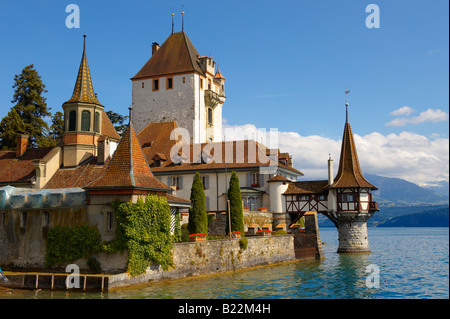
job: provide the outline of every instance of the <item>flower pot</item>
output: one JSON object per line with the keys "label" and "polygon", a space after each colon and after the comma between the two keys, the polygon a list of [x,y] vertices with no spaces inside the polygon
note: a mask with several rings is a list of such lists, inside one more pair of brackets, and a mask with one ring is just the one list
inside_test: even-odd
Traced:
{"label": "flower pot", "polygon": [[239,232],[232,232],[231,234],[231,238],[241,238],[241,233]]}
{"label": "flower pot", "polygon": [[189,241],[191,242],[195,242],[206,241],[206,234],[194,234],[189,236]]}

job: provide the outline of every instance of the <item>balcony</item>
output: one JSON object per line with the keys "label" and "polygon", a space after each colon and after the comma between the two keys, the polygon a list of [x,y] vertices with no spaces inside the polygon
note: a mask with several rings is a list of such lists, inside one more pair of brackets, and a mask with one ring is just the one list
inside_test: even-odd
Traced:
{"label": "balcony", "polygon": [[378,202],[369,202],[369,211],[379,211],[378,204]]}
{"label": "balcony", "polygon": [[204,92],[205,106],[208,107],[213,108],[213,109],[217,106],[220,101],[221,103],[221,96],[213,91],[211,90],[205,90]]}

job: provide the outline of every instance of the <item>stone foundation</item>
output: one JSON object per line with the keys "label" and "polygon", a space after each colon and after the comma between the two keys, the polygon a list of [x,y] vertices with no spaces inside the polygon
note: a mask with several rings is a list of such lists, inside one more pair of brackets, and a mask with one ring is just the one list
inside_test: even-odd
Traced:
{"label": "stone foundation", "polygon": [[340,213],[338,217],[339,227],[338,231],[339,235],[339,242],[338,253],[370,253],[368,237],[367,230],[367,222],[371,215],[372,214],[354,212],[356,213],[349,212],[351,213]]}

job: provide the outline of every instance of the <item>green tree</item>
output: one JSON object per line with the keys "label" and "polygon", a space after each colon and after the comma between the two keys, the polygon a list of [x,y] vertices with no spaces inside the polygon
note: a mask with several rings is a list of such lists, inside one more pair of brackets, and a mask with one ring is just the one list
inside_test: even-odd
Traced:
{"label": "green tree", "polygon": [[198,233],[207,234],[208,226],[206,203],[205,195],[203,186],[200,175],[197,171],[192,185],[190,198],[191,202],[191,207],[189,210],[189,214],[188,229],[190,234],[194,234]]}
{"label": "green tree", "polygon": [[107,111],[106,113],[111,122],[114,126],[117,132],[121,137],[123,133],[124,133],[127,127],[127,123],[123,123],[128,119],[129,116],[123,116],[119,114],[112,111]]}
{"label": "green tree", "polygon": [[52,118],[52,125],[51,123],[49,135],[53,141],[57,141],[61,140],[64,130],[64,120],[63,113],[58,111],[59,112],[56,112]]}
{"label": "green tree", "polygon": [[24,133],[25,129],[25,124],[20,117],[16,110],[13,107],[8,114],[8,115],[3,118],[0,123],[0,149],[6,150],[11,149],[16,149],[16,137],[18,133]]}
{"label": "green tree", "polygon": [[230,227],[229,224],[229,220],[231,220],[231,231],[240,231],[242,236],[244,235],[244,227],[243,210],[241,194],[239,184],[239,180],[235,171],[233,171],[231,176],[229,185],[228,194],[230,218],[226,217],[226,232],[228,235]]}
{"label": "green tree", "polygon": [[41,95],[46,92],[47,92],[39,74],[34,68],[33,64],[32,64],[25,67],[19,75],[15,75],[13,89],[14,87],[14,94],[12,103],[15,103],[14,108],[25,124],[25,131],[30,137],[30,144],[32,147],[41,146],[38,142],[44,140],[48,131],[48,126],[44,119],[46,117],[51,116],[51,114],[47,108],[46,98]]}

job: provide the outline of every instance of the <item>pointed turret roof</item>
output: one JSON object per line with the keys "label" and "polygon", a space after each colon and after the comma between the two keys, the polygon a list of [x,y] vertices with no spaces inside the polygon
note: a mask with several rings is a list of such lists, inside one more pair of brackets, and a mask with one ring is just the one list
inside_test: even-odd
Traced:
{"label": "pointed turret roof", "polygon": [[215,76],[216,79],[221,79],[225,80],[225,79],[221,72],[220,73],[220,69],[218,68],[216,73]]}
{"label": "pointed turret roof", "polygon": [[338,172],[334,181],[330,188],[339,188],[362,187],[377,189],[377,188],[365,179],[361,171],[356,148],[350,124],[348,120],[348,103],[346,103],[346,120],[342,142],[339,166]]}
{"label": "pointed turret roof", "polygon": [[197,72],[201,74],[204,74],[198,62],[199,53],[198,52],[188,37],[185,32],[179,32],[177,33],[172,33],[141,69],[135,76],[131,78],[132,80],[140,78],[150,77],[158,75],[170,74],[188,72]]}
{"label": "pointed turret roof", "polygon": [[135,132],[130,122],[124,133],[104,175],[92,183],[88,188],[122,188],[131,189],[135,188],[156,190],[163,191],[171,191],[171,188],[157,180],[153,175],[147,162]]}
{"label": "pointed turret roof", "polygon": [[94,93],[88,62],[86,52],[86,35],[84,35],[83,53],[73,93],[72,98],[64,103],[75,103],[79,102],[96,104],[101,105]]}

